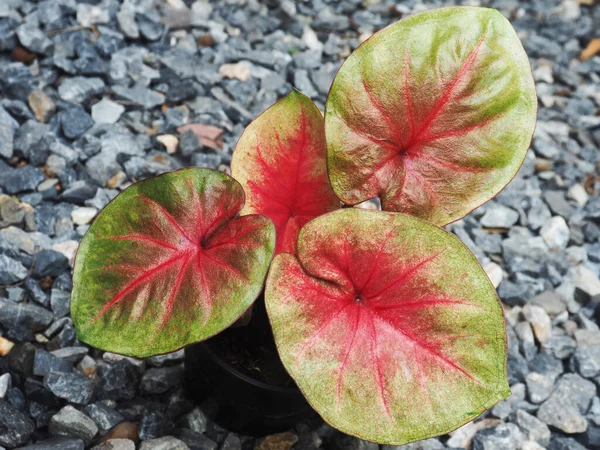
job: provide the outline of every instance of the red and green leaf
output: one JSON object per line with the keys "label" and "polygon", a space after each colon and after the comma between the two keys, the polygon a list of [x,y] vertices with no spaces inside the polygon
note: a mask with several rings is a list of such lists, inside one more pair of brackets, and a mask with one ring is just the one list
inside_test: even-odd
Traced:
{"label": "red and green leaf", "polygon": [[284,98],[268,109],[247,127],[236,146],[232,161],[232,174],[244,187],[247,198],[242,214],[261,214],[273,219],[277,232],[276,252],[294,252],[298,233],[301,227],[311,219],[325,213],[340,208],[340,203],[333,191],[327,175],[324,120],[319,110],[310,99],[294,89]]}
{"label": "red and green leaf", "polygon": [[512,26],[500,13],[492,9],[469,7],[449,7],[416,14],[389,26],[371,37],[356,49],[342,66],[334,81],[327,100],[325,118],[330,176],[334,190],[343,202],[353,205],[373,197],[380,197],[383,209],[407,213],[443,225],[459,219],[494,196],[513,178],[523,161],[534,130],[537,106],[536,93],[527,56]]}
{"label": "red and green leaf", "polygon": [[344,432],[367,440],[398,445],[448,432],[473,419],[510,393],[506,377],[506,339],[503,312],[494,288],[474,256],[456,237],[424,221],[404,214],[368,211],[350,208],[324,215],[306,224],[299,234],[297,255],[281,254],[275,257],[268,277],[265,296],[268,313],[282,361],[310,403],[328,423]]}
{"label": "red and green leaf", "polygon": [[239,183],[226,174],[208,169],[190,168],[169,173],[137,183],[126,189],[101,211],[82,240],[76,259],[71,306],[74,325],[81,340],[98,348],[122,354],[140,357],[169,352],[210,337],[233,323],[252,303],[260,292],[274,251],[275,231],[270,219],[260,215],[237,216],[244,203],[244,192]]}

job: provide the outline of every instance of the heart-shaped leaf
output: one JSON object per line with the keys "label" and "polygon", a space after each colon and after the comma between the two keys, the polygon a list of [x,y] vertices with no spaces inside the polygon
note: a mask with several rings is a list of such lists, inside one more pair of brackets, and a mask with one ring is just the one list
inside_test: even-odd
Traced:
{"label": "heart-shaped leaf", "polygon": [[352,205],[379,196],[384,210],[403,212],[443,225],[459,219],[494,196],[513,178],[523,161],[534,130],[537,106],[536,93],[527,56],[512,26],[498,11],[473,7],[449,7],[415,14],[376,33],[353,52],[338,72],[327,100],[325,117],[330,175],[333,188],[342,201]]}
{"label": "heart-shaped leaf", "polygon": [[281,359],[310,403],[328,423],[346,433],[377,442],[398,445],[448,432],[471,420],[509,394],[506,376],[506,340],[503,313],[494,288],[474,256],[456,237],[424,221],[404,214],[368,211],[351,208],[324,215],[305,225],[298,236],[298,255],[282,254],[275,256],[267,281],[266,304]]}
{"label": "heart-shaped leaf", "polygon": [[294,252],[298,233],[301,227],[311,219],[325,213],[340,208],[340,202],[333,191],[328,178],[326,162],[326,148],[323,116],[313,102],[297,90],[293,90],[284,98],[268,109],[248,126],[237,144],[232,160],[232,174],[244,187],[248,199],[241,214],[257,213],[265,215],[273,219],[277,232],[276,252]]}
{"label": "heart-shaped leaf", "polygon": [[275,231],[270,219],[257,215],[235,217],[244,205],[244,190],[234,179],[223,173],[208,169],[190,168],[176,171],[137,183],[126,189],[101,211],[82,240],[76,258],[71,306],[74,325],[81,340],[103,350],[140,357],[169,352],[214,335],[234,322],[252,303],[260,292],[274,251]]}

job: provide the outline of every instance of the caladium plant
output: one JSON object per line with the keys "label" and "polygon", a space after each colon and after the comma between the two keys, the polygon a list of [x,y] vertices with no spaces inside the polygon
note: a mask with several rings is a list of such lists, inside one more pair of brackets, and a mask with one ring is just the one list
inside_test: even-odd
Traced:
{"label": "caladium plant", "polygon": [[[536,95],[527,58],[510,23],[495,10],[470,7],[452,7],[415,14],[378,32],[356,49],[341,68],[332,85],[323,116],[311,100],[294,90],[251,123],[240,138],[232,160],[232,176],[209,169],[187,168],[142,181],[124,190],[100,213],[81,242],[75,264],[71,314],[80,339],[101,349],[139,357],[169,352],[214,336],[237,320],[261,293],[266,280],[265,303],[282,363],[315,410],[334,427],[367,440],[398,445],[448,432],[474,418],[510,393],[506,378],[506,337],[502,309],[494,288],[473,254],[457,238],[438,227],[458,219],[497,194],[519,169],[533,134],[536,112]],[[384,212],[339,207],[349,206],[379,196]]]}

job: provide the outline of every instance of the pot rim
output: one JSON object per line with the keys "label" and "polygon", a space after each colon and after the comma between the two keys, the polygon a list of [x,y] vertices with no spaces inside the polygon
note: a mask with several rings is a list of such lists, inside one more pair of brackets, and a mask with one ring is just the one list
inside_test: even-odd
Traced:
{"label": "pot rim", "polygon": [[247,383],[266,390],[277,392],[284,394],[296,394],[298,393],[303,396],[300,390],[297,386],[291,387],[283,387],[269,384],[250,377],[239,371],[227,363],[212,350],[207,342],[200,342],[200,346],[205,353],[220,367],[231,374],[241,379]]}

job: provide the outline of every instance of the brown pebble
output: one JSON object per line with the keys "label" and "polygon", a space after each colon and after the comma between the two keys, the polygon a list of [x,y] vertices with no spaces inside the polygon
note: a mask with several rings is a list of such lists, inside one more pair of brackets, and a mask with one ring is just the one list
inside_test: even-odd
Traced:
{"label": "brown pebble", "polygon": [[208,47],[214,47],[216,43],[213,37],[209,34],[204,34],[199,37],[197,42],[199,46]]}
{"label": "brown pebble", "polygon": [[48,121],[56,111],[56,106],[53,100],[50,98],[43,92],[39,90],[33,90],[28,96],[28,101],[29,105],[35,116],[38,121],[44,123]]}
{"label": "brown pebble", "polygon": [[255,446],[255,450],[291,450],[294,445],[298,440],[298,437],[294,433],[290,432],[286,432],[268,436],[263,439]]}
{"label": "brown pebble", "polygon": [[35,60],[36,56],[35,54],[21,47],[16,47],[11,53],[11,58],[15,61],[20,62],[26,64],[31,64]]}
{"label": "brown pebble", "polygon": [[11,350],[14,346],[13,342],[5,338],[0,336],[0,355],[1,357],[5,357]]}
{"label": "brown pebble", "polygon": [[139,439],[138,434],[138,424],[130,422],[123,422],[117,425],[106,434],[102,440],[102,442],[112,439],[129,439],[137,443]]}
{"label": "brown pebble", "polygon": [[542,158],[536,158],[535,161],[535,168],[536,172],[545,172],[551,170],[552,166],[552,161]]}
{"label": "brown pebble", "polygon": [[50,276],[46,276],[38,281],[38,284],[42,290],[48,290],[52,288],[54,280]]}

